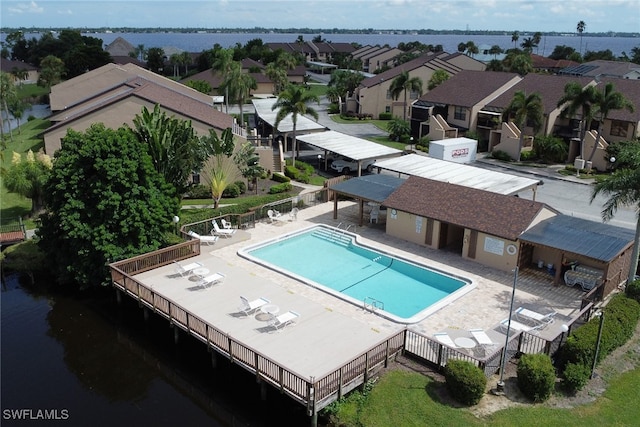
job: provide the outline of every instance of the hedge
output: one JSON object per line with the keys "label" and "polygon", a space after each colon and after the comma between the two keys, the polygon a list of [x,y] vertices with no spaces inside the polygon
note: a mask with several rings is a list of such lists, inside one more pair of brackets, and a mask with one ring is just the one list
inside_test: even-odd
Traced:
{"label": "hedge", "polygon": [[445,368],[444,373],[447,388],[452,397],[459,402],[469,406],[477,404],[484,395],[487,380],[482,370],[470,362],[461,360],[449,360]]}
{"label": "hedge", "polygon": [[555,386],[556,373],[551,360],[549,356],[545,354],[525,354],[520,358],[517,368],[517,378],[518,386],[524,395],[535,402],[542,402],[546,400],[550,397]]}

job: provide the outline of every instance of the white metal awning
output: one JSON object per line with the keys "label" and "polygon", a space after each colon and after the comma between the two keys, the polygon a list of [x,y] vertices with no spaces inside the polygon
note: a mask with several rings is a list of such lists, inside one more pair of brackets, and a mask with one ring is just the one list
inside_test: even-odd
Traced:
{"label": "white metal awning", "polygon": [[[276,117],[278,110],[272,110],[273,105],[277,102],[277,98],[270,98],[268,99],[253,99],[252,102],[255,108],[257,114],[260,118],[271,126],[275,128]],[[304,116],[298,116],[296,130],[298,132],[304,132],[324,130],[327,129],[319,123]],[[293,123],[290,113],[280,122],[277,131],[282,133],[291,132],[293,129]]]}
{"label": "white metal awning", "polygon": [[358,161],[372,159],[377,159],[401,155],[402,151],[360,138],[333,131],[326,131],[324,132],[302,135],[300,135],[297,139],[308,144],[337,154]]}
{"label": "white metal awning", "polygon": [[434,180],[507,195],[514,195],[527,189],[536,190],[541,180],[532,179],[484,169],[463,164],[456,163],[415,154],[411,154],[402,157],[389,159],[376,162],[375,167],[401,174],[421,177]]}

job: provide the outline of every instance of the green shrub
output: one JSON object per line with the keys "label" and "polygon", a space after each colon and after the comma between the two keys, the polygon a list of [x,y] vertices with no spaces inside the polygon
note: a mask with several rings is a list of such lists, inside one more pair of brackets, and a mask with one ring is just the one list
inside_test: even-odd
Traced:
{"label": "green shrub", "polygon": [[626,293],[627,297],[631,298],[639,302],[640,302],[640,280],[636,280],[627,284],[626,289]]}
{"label": "green shrub", "polygon": [[511,156],[507,153],[501,150],[494,150],[491,154],[492,158],[499,160],[506,161],[512,161],[512,160]]}
{"label": "green shrub", "polygon": [[240,192],[240,194],[244,194],[246,192],[247,188],[245,181],[237,181],[233,184],[237,186]]}
{"label": "green shrub", "polygon": [[549,356],[545,354],[525,354],[520,359],[517,368],[517,379],[518,385],[523,394],[535,402],[542,402],[546,400],[550,397],[555,386],[555,370]]}
{"label": "green shrub", "polygon": [[531,161],[536,159],[537,157],[536,153],[532,150],[526,150],[528,151],[523,151],[521,154],[521,161]]}
{"label": "green shrub", "polygon": [[193,184],[188,190],[186,194],[186,198],[195,199],[204,199],[212,197],[211,189],[207,186],[202,184]]}
{"label": "green shrub", "polygon": [[391,120],[393,118],[392,113],[388,113],[384,112],[386,113],[380,113],[379,116],[379,120]]}
{"label": "green shrub", "polygon": [[223,192],[223,197],[226,198],[235,198],[240,196],[241,192],[237,185],[233,183],[227,186]]}
{"label": "green shrub", "polygon": [[536,154],[538,158],[547,163],[565,163],[568,152],[568,148],[566,143],[562,139],[552,136],[536,136],[534,140],[533,150]]}
{"label": "green shrub", "polygon": [[274,173],[272,176],[272,180],[278,182],[282,182],[282,183],[291,181],[291,179],[285,175],[283,175],[279,173]]}
{"label": "green shrub", "polygon": [[333,103],[329,105],[327,110],[328,114],[336,114],[340,112],[340,108],[338,104],[337,103]]}
{"label": "green shrub", "polygon": [[470,362],[461,360],[449,360],[445,368],[444,372],[447,388],[452,397],[459,402],[469,406],[477,404],[484,394],[487,380],[482,370]]}
{"label": "green shrub", "polygon": [[271,194],[283,193],[292,190],[293,187],[291,183],[287,182],[283,182],[283,183],[275,185],[270,187],[269,192]]}
{"label": "green shrub", "polygon": [[591,374],[591,368],[581,363],[568,363],[566,366],[562,375],[563,379],[562,386],[565,391],[571,394],[574,394],[585,386],[589,381]]}

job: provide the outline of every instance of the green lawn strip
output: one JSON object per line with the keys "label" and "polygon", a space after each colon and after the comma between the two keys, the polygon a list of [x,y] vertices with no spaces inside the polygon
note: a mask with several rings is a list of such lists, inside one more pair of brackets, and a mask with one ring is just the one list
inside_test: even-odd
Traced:
{"label": "green lawn strip", "polygon": [[17,87],[17,94],[20,99],[27,99],[35,97],[39,97],[48,94],[50,90],[49,88],[42,87],[35,84],[24,84]]}
{"label": "green lawn strip", "polygon": [[464,407],[458,408],[439,402],[436,391],[444,386],[423,375],[399,370],[390,371],[380,379],[366,398],[360,397],[354,398],[350,395],[340,407],[337,416],[343,425],[365,425],[369,427],[396,426],[468,426],[472,425],[509,426],[578,426],[582,427],[610,425],[625,426],[636,425],[640,415],[640,410],[637,403],[640,399],[640,369],[635,369],[611,379],[604,394],[595,401],[569,409],[555,408],[541,404],[515,407],[499,411],[487,417],[478,418],[474,416]]}
{"label": "green lawn strip", "polygon": [[[41,119],[35,119],[30,121],[26,121],[20,128],[12,131],[13,139],[10,138],[8,131],[5,135],[6,148],[3,153],[2,160],[2,169],[10,168],[13,156],[13,151],[24,155],[30,148],[36,154],[44,145],[43,139],[39,134],[47,128],[50,124],[49,120]],[[1,182],[2,178],[0,176],[0,218],[9,220],[22,217],[28,229],[35,228],[34,222],[26,220],[31,210],[31,200],[14,193],[9,193]]]}
{"label": "green lawn strip", "polygon": [[372,137],[366,138],[369,140],[391,148],[394,148],[400,150],[404,150],[406,146],[406,144],[395,141],[391,141],[386,137],[382,136],[378,136],[376,137]]}

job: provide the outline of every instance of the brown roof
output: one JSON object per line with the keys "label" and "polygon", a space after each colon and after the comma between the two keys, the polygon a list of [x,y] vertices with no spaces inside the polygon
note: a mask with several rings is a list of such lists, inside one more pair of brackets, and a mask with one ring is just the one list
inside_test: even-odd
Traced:
{"label": "brown roof", "polygon": [[411,176],[382,203],[387,207],[467,228],[510,240],[514,240],[531,225],[536,216],[541,212],[545,205],[538,202],[448,183],[419,177]]}
{"label": "brown roof", "polygon": [[419,101],[428,102],[438,104],[454,105],[466,107],[471,107],[476,105],[510,81],[518,78],[518,74],[501,72],[485,71],[462,70],[438,86],[419,98]]}
{"label": "brown roof", "polygon": [[613,78],[603,78],[602,82],[595,86],[601,90],[603,90],[603,84],[612,83],[615,91],[623,94],[634,106],[634,111],[630,113],[627,109],[617,110],[611,110],[608,115],[608,119],[626,121],[636,123],[640,122],[640,80]]}
{"label": "brown roof", "polygon": [[[60,127],[67,126],[75,120],[92,113],[107,109],[109,106],[129,97],[137,97],[154,104],[159,104],[163,110],[181,115],[200,122],[219,130],[223,130],[233,125],[233,117],[214,109],[211,103],[207,104],[149,80],[139,77],[124,83],[119,87],[114,89],[109,93],[104,93],[81,104],[52,116],[50,120],[58,122],[46,130],[45,133],[49,132]],[[131,118],[123,118],[124,122]]]}
{"label": "brown roof", "polygon": [[543,105],[545,115],[549,114],[556,109],[558,101],[564,94],[564,88],[570,82],[574,81],[580,83],[584,88],[592,79],[569,76],[562,76],[531,73],[525,76],[521,81],[487,104],[487,107],[493,107],[497,109],[503,109],[507,107],[512,100],[516,91],[522,91],[528,95],[536,92],[540,94]]}
{"label": "brown roof", "polygon": [[378,74],[372,77],[364,79],[361,83],[361,86],[368,87],[372,87],[377,85],[382,81],[391,80],[403,73],[405,71],[409,72],[424,66],[429,61],[436,59],[436,55],[430,52],[429,52],[419,57]]}
{"label": "brown roof", "polygon": [[574,61],[563,59],[557,60],[535,54],[531,54],[532,63],[533,69],[559,69],[571,66],[579,65],[579,63]]}
{"label": "brown roof", "polygon": [[31,70],[37,70],[37,67],[22,61],[12,60],[7,59],[3,58],[0,58],[0,70],[7,73],[12,73],[13,69],[30,71]]}

